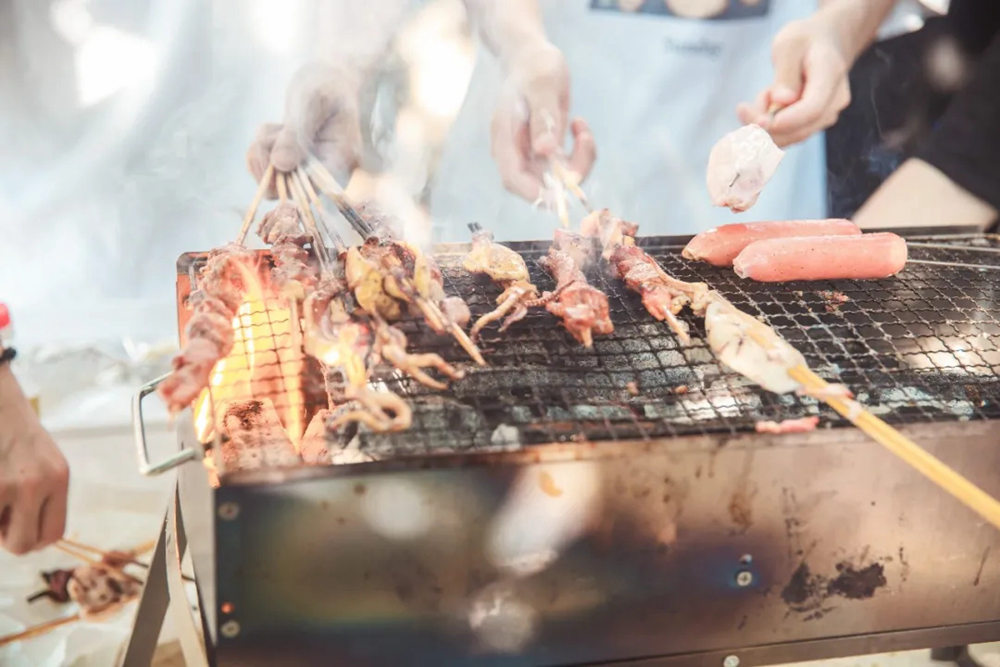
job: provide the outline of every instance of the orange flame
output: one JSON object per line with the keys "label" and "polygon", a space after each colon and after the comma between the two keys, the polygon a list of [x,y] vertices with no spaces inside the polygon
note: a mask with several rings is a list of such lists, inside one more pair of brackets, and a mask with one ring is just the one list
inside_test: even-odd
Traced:
{"label": "orange flame", "polygon": [[226,405],[235,401],[270,398],[292,443],[298,448],[305,429],[305,402],[301,375],[305,362],[302,348],[297,303],[276,297],[253,267],[239,265],[245,288],[245,299],[233,319],[234,341],[232,351],[214,366],[209,385],[196,400],[193,410],[195,431],[201,443],[208,443],[221,427]]}

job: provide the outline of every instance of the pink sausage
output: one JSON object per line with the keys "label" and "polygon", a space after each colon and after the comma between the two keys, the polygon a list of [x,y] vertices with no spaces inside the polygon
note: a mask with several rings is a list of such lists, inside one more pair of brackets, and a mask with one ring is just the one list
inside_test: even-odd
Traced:
{"label": "pink sausage", "polygon": [[845,219],[826,219],[824,220],[803,220],[771,221],[727,224],[698,234],[692,238],[682,252],[682,256],[688,259],[704,261],[717,266],[730,266],[737,255],[749,244],[759,240],[792,237],[844,235],[861,235],[861,230],[852,222]]}
{"label": "pink sausage", "polygon": [[907,260],[907,246],[904,239],[893,233],[875,233],[856,236],[830,236],[768,239],[750,244],[733,261],[734,270],[740,277],[765,282],[780,282],[798,280],[865,279],[887,278],[903,270]]}

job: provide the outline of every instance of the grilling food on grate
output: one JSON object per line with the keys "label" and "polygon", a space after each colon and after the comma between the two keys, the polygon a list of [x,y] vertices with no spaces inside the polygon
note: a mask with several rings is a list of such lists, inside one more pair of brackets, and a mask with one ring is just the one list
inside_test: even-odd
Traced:
{"label": "grilling food on grate", "polygon": [[715,266],[731,266],[735,258],[742,250],[755,241],[778,238],[818,236],[849,235],[861,235],[861,230],[852,222],[845,219],[828,219],[826,220],[806,220],[766,221],[746,223],[735,223],[720,226],[695,235],[683,249],[682,256],[687,259],[704,261]]}
{"label": "grilling food on grate", "polygon": [[258,234],[263,241],[271,246],[271,255],[275,266],[271,272],[272,282],[284,296],[300,301],[305,298],[306,292],[315,286],[319,278],[319,271],[305,247],[312,240],[310,235],[306,234],[301,223],[301,212],[294,203],[283,202],[262,217],[257,230]]}
{"label": "grilling food on grate", "polygon": [[477,364],[486,365],[481,353],[462,328],[470,318],[469,308],[460,297],[445,296],[441,271],[424,253],[406,243],[389,238],[372,235],[361,245],[348,249],[345,260],[345,269],[348,283],[361,307],[370,314],[379,316],[391,322],[401,318],[404,304],[415,308],[433,330],[439,333],[449,332]]}
{"label": "grilling food on grate", "polygon": [[546,256],[539,260],[540,265],[551,274],[556,283],[556,290],[542,294],[548,311],[561,319],[564,326],[580,343],[589,348],[592,344],[593,332],[606,335],[613,332],[613,325],[610,319],[608,299],[604,293],[589,284],[583,272],[593,260],[593,244],[579,235],[560,229],[555,232],[555,239]]}
{"label": "grilling food on grate", "polygon": [[772,177],[783,157],[784,153],[774,142],[767,132],[756,124],[748,124],[726,135],[716,143],[709,155],[706,177],[707,188],[714,205],[727,207],[736,212],[746,211],[756,202],[762,189]]}
{"label": "grilling food on grate", "polygon": [[868,279],[888,278],[904,269],[907,259],[907,246],[904,239],[893,233],[876,233],[857,236],[829,236],[774,239],[754,242],[745,248],[733,261],[734,270],[740,277],[765,282],[781,282],[797,280]]}
{"label": "grilling food on grate", "polygon": [[463,378],[465,374],[447,362],[439,355],[434,353],[411,354],[406,352],[407,339],[403,331],[396,327],[390,325],[384,321],[376,320],[375,330],[376,334],[376,354],[380,357],[426,386],[441,390],[446,389],[447,385],[429,376],[423,369],[429,367],[433,367],[446,376],[454,380]]}
{"label": "grilling food on grate", "polygon": [[221,443],[221,458],[224,472],[300,465],[302,460],[285,431],[271,402],[266,399],[235,402],[227,408],[223,421],[224,431],[228,437]]}
{"label": "grilling food on grate", "polygon": [[404,400],[395,394],[387,391],[376,391],[363,386],[348,385],[345,389],[345,398],[350,402],[354,402],[357,407],[349,403],[334,410],[332,418],[327,422],[328,430],[335,431],[344,425],[353,422],[361,423],[376,433],[405,431],[412,425],[412,410]]}
{"label": "grilling food on grate", "polygon": [[474,224],[469,226],[473,233],[471,250],[463,259],[463,267],[471,273],[485,274],[505,289],[496,299],[497,307],[479,318],[473,326],[470,333],[472,339],[476,340],[480,331],[488,324],[506,317],[498,330],[502,333],[512,324],[524,318],[531,306],[542,304],[537,287],[531,283],[527,266],[523,258],[514,250],[494,242],[492,233]]}
{"label": "grilling food on grate", "polygon": [[819,422],[819,416],[810,416],[794,419],[787,419],[780,422],[770,421],[758,421],[755,425],[755,431],[758,433],[781,434],[794,433],[803,433],[815,430]]}
{"label": "grilling food on grate", "polygon": [[[723,298],[713,292],[705,312],[706,336],[709,347],[721,363],[766,389],[776,393],[788,393],[800,389],[801,384],[789,376],[788,369],[805,363],[804,357],[776,334],[772,329],[750,315],[738,309]],[[759,343],[751,333],[752,332],[769,343],[769,349]]]}
{"label": "grilling food on grate", "polygon": [[211,252],[196,281],[197,289],[189,296],[188,303],[194,311],[186,327],[186,344],[173,361],[173,370],[157,389],[172,414],[191,404],[208,384],[211,372],[216,363],[231,352],[233,344],[233,320],[246,292],[243,276],[246,271],[254,271],[254,254],[240,245],[229,244]]}
{"label": "grilling food on grate", "polygon": [[623,221],[606,210],[592,212],[581,222],[581,231],[588,237],[598,238],[601,242],[603,256],[608,260],[613,275],[624,281],[629,288],[641,295],[644,307],[657,320],[666,321],[682,343],[686,344],[690,342],[687,324],[677,319],[676,315],[687,305],[692,305],[692,309],[699,313],[704,309],[704,298],[708,291],[707,285],[700,283],[688,283],[677,280],[665,273],[654,259],[634,244],[634,236],[638,228],[636,224]]}

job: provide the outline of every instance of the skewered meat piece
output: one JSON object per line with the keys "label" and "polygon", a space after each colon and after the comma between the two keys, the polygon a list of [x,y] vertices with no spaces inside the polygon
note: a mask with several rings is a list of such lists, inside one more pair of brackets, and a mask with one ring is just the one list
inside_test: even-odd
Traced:
{"label": "skewered meat piece", "polygon": [[734,270],[740,277],[765,282],[781,282],[797,280],[880,279],[893,276],[905,267],[908,254],[906,240],[892,232],[847,236],[827,236],[772,239],[754,242],[747,246],[733,261]]}
{"label": "skewered meat piece", "polygon": [[211,372],[216,363],[231,351],[233,343],[233,320],[246,292],[244,276],[249,272],[255,272],[254,254],[241,246],[231,244],[212,251],[197,279],[197,288],[187,300],[194,311],[187,325],[185,346],[173,361],[173,372],[159,385],[158,392],[172,414],[191,404],[208,384]]}
{"label": "skewered meat piece", "polygon": [[555,291],[543,294],[547,310],[561,319],[566,329],[585,347],[592,347],[593,332],[600,334],[609,334],[613,332],[613,325],[610,319],[608,299],[604,293],[589,284],[583,271],[592,260],[593,250],[585,250],[584,245],[594,246],[578,235],[557,229],[555,240],[546,257],[541,258],[539,262],[552,276],[557,283]]}
{"label": "skewered meat piece", "polygon": [[79,605],[81,617],[87,620],[95,620],[112,613],[138,596],[142,588],[141,582],[120,570],[105,564],[92,564],[75,568],[67,583],[68,596]]}
{"label": "skewered meat piece", "polygon": [[258,234],[263,241],[272,246],[271,254],[274,264],[271,275],[273,283],[285,296],[297,300],[303,300],[307,291],[317,283],[319,271],[305,247],[311,240],[310,235],[306,234],[301,223],[301,215],[299,207],[285,201],[264,215],[258,227]]}
{"label": "skewered meat piece", "polygon": [[506,317],[498,330],[502,333],[512,324],[524,318],[530,306],[540,304],[538,289],[531,283],[527,266],[523,258],[514,250],[494,242],[492,233],[477,226],[473,227],[472,247],[463,260],[463,266],[468,272],[485,274],[505,289],[496,299],[497,307],[479,318],[473,326],[470,335],[475,341],[480,331],[488,324]]}
{"label": "skewered meat piece", "polygon": [[485,365],[485,360],[461,327],[469,320],[469,309],[459,297],[446,297],[443,288],[443,279],[439,268],[425,255],[412,246],[399,241],[371,236],[360,246],[349,248],[345,260],[345,270],[349,287],[353,290],[359,305],[368,313],[391,322],[402,318],[402,303],[417,309],[431,328],[438,333],[449,332],[478,364]]}
{"label": "skewered meat piece", "polygon": [[661,321],[666,321],[682,343],[686,344],[691,341],[687,325],[675,317],[688,304],[699,314],[703,311],[708,287],[702,283],[689,283],[677,280],[665,273],[656,261],[633,242],[638,225],[624,221],[605,210],[587,215],[580,227],[586,235],[600,239],[602,244],[602,255],[608,259],[613,275],[624,281],[630,289],[640,294],[644,306],[653,317]]}
{"label": "skewered meat piece", "polygon": [[755,431],[758,433],[781,434],[794,433],[802,433],[815,430],[819,422],[819,416],[810,416],[794,419],[787,419],[780,422],[770,421],[758,421],[755,425]]}
{"label": "skewered meat piece", "polygon": [[298,465],[302,462],[284,429],[272,404],[266,400],[250,400],[231,404],[226,411],[223,423],[228,440],[222,442],[222,463],[226,472]]}
{"label": "skewered meat piece", "polygon": [[746,211],[756,202],[762,189],[772,177],[783,157],[784,153],[774,142],[767,132],[756,124],[749,124],[729,133],[717,142],[709,155],[706,179],[709,194],[714,205],[727,207],[736,212]]}
{"label": "skewered meat piece", "polygon": [[464,373],[451,365],[436,353],[410,354],[406,352],[407,338],[401,330],[383,321],[376,324],[376,350],[380,357],[426,386],[441,390],[447,388],[446,384],[434,379],[425,372],[424,368],[433,367],[446,376],[454,380],[464,378]]}
{"label": "skewered meat piece", "polygon": [[736,256],[751,243],[762,240],[777,238],[837,235],[858,235],[862,233],[859,227],[849,220],[843,219],[828,219],[824,220],[803,220],[769,221],[727,224],[697,234],[688,242],[681,254],[687,259],[704,261],[716,266],[731,266]]}
{"label": "skewered meat piece", "polygon": [[412,411],[409,406],[402,398],[390,392],[372,390],[365,386],[357,387],[349,385],[345,391],[346,398],[357,404],[357,408],[346,408],[336,414],[327,424],[328,430],[336,430],[351,422],[361,423],[374,432],[398,432],[408,429],[412,423]]}

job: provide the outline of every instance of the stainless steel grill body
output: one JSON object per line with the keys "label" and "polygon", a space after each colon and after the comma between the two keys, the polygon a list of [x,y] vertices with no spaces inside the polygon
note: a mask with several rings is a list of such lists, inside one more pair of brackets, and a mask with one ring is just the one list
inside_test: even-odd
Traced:
{"label": "stainless steel grill body", "polygon": [[[234,473],[212,490],[200,465],[185,465],[180,476],[184,519],[219,664],[560,664],[650,658],[666,663],[715,664],[735,653],[743,665],[1000,638],[1000,534],[812,399],[769,395],[719,367],[699,339],[685,349],[616,282],[595,272],[594,281],[609,293],[616,333],[582,351],[546,312],[533,313],[501,338],[488,332],[482,347],[491,367],[473,370],[446,393],[433,392],[387,373],[379,379],[414,402],[414,429],[394,436],[361,435],[362,448],[378,459],[373,463]],[[743,282],[727,271],[680,260],[681,239],[656,238],[643,243],[678,278],[706,280],[741,307],[764,316],[828,380],[847,383],[866,404],[988,492],[1000,495],[1000,350],[1000,271],[912,265],[893,281],[762,285]],[[537,484],[540,521],[546,499],[579,492],[557,484],[582,477],[591,480],[587,521],[544,568],[515,575],[497,564],[491,533],[517,489]],[[463,248],[446,246],[438,255],[449,291],[466,297],[475,315],[490,307],[498,289],[455,268]],[[819,413],[826,428],[802,435],[769,436],[750,434],[756,419],[778,419]],[[411,346],[463,362],[459,349],[407,322]],[[392,501],[417,507],[409,526],[394,532],[378,520],[379,508]],[[180,259],[179,298],[185,297],[193,254]],[[531,260],[545,244],[511,244]],[[925,250],[912,253],[934,260],[958,251]],[[193,446],[191,430],[182,430],[181,447]],[[552,284],[536,272],[540,288]]]}

